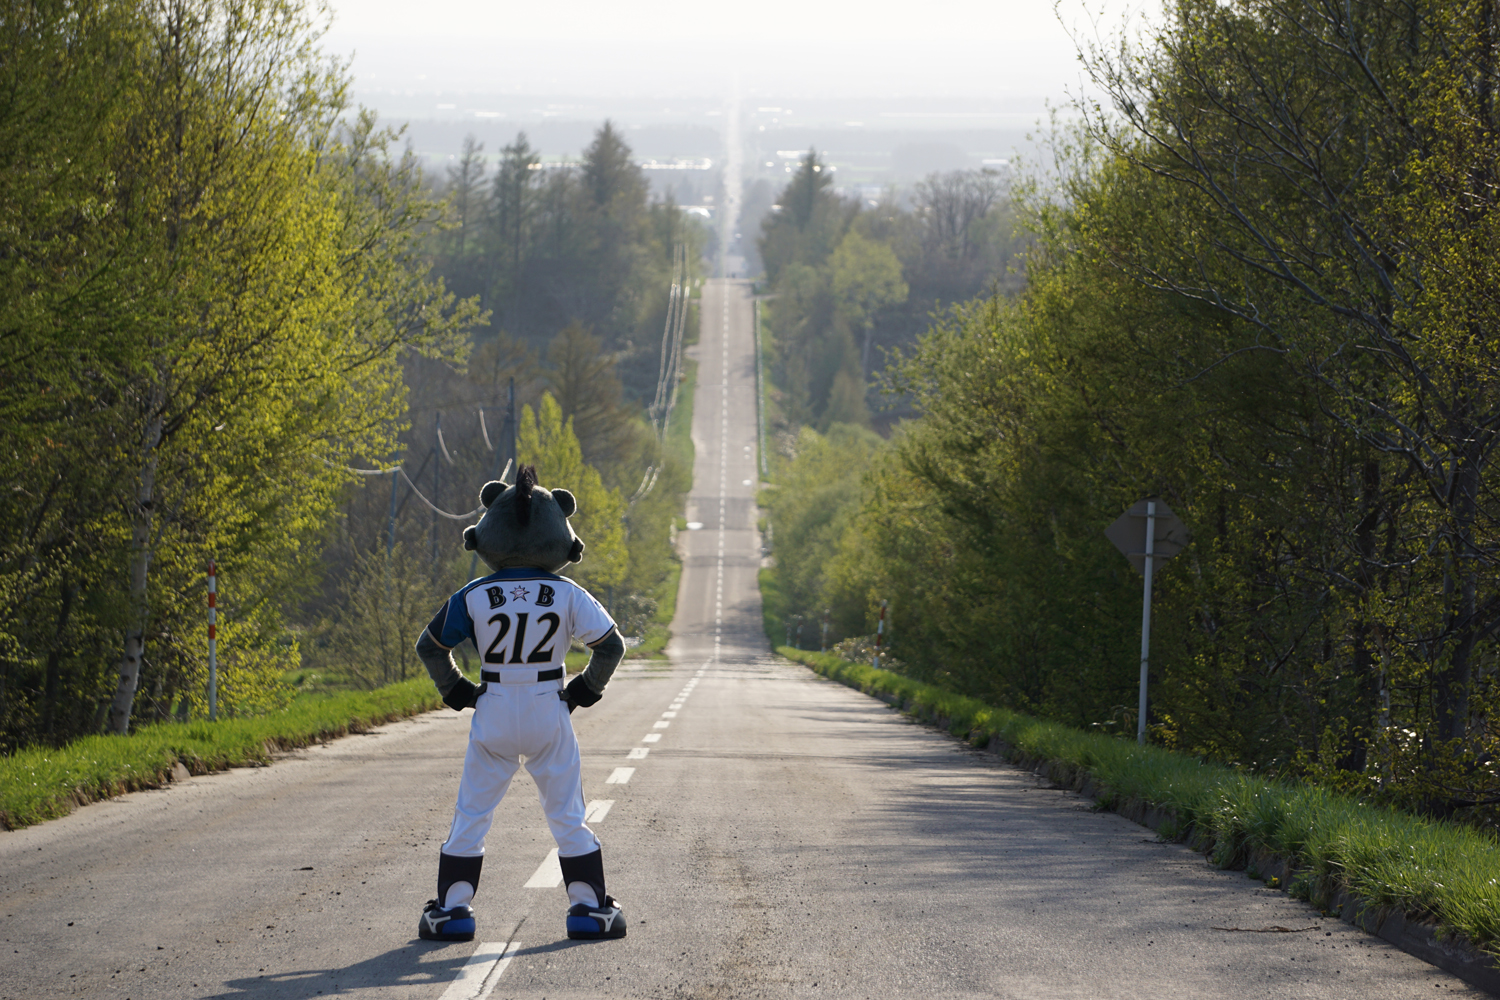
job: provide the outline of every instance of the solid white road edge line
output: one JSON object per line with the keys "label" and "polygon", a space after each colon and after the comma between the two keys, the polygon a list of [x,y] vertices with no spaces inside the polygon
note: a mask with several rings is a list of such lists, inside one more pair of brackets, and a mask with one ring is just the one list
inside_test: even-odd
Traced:
{"label": "solid white road edge line", "polygon": [[535,872],[525,884],[524,888],[556,888],[562,884],[562,874],[558,860],[558,849],[553,847]]}
{"label": "solid white road edge line", "polygon": [[479,945],[439,1000],[478,1000],[489,995],[495,981],[508,965],[514,953],[521,946],[516,942],[487,942]]}

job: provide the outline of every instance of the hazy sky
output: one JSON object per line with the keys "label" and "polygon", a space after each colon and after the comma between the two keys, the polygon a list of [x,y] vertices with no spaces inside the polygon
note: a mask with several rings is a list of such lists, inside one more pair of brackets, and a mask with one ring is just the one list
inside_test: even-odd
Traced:
{"label": "hazy sky", "polygon": [[470,91],[711,96],[738,86],[742,93],[815,97],[960,95],[1035,104],[1079,87],[1080,72],[1067,25],[1089,37],[1118,30],[1122,16],[1160,9],[1159,0],[1064,0],[1058,11],[1051,0],[934,0],[900,4],[773,0],[743,6],[690,4],[671,0],[573,0],[567,3],[465,0],[337,0],[329,50],[358,53],[353,67],[360,86]]}

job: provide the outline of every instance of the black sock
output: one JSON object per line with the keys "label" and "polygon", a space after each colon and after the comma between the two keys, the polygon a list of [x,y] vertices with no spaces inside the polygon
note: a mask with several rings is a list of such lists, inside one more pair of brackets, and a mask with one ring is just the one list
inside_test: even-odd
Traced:
{"label": "black sock", "polygon": [[576,857],[558,857],[565,887],[574,882],[581,882],[590,886],[597,896],[597,906],[604,907],[606,898],[602,860],[602,850],[597,849],[592,853]]}
{"label": "black sock", "polygon": [[455,856],[440,852],[438,875],[438,906],[448,908],[447,898],[449,889],[457,883],[467,882],[476,892],[484,856],[470,857]]}

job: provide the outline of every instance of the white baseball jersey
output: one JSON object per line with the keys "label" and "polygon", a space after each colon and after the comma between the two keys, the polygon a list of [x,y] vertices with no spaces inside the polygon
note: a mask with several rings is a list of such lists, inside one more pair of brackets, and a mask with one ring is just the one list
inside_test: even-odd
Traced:
{"label": "white baseball jersey", "polygon": [[539,670],[564,667],[564,658],[574,637],[589,645],[605,637],[616,624],[607,612],[587,590],[567,578],[535,569],[506,569],[470,582],[453,595],[436,614],[426,630],[439,644],[451,649],[466,639],[474,641],[484,668],[533,667]]}

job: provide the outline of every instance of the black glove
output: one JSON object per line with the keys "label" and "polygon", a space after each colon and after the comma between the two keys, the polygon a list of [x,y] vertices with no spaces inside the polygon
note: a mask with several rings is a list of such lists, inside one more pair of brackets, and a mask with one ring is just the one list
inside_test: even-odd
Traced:
{"label": "black glove", "polygon": [[570,714],[578,707],[591,707],[602,699],[602,695],[595,692],[588,685],[580,673],[566,687],[560,694],[562,698],[566,703]]}
{"label": "black glove", "polygon": [[465,678],[460,677],[457,683],[442,698],[443,702],[451,708],[457,711],[475,707],[480,696],[487,689],[487,684],[477,685]]}

